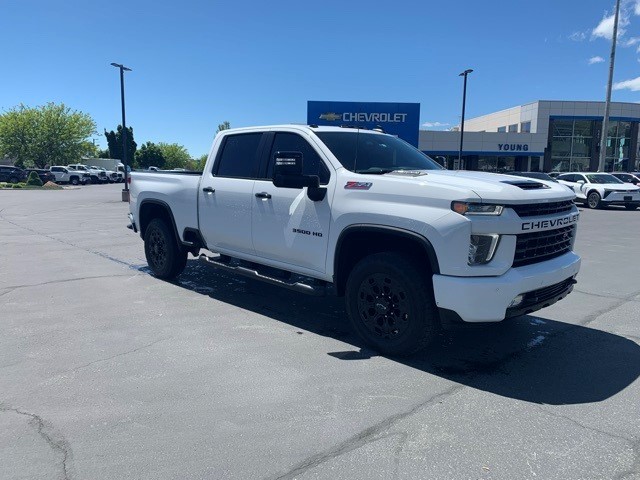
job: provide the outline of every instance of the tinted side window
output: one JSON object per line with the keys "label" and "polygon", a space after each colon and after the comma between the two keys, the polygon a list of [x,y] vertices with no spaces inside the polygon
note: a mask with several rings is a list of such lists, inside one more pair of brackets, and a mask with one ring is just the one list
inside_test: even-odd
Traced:
{"label": "tinted side window", "polygon": [[309,143],[309,142],[299,135],[291,133],[276,133],[271,149],[267,174],[267,178],[273,178],[273,169],[275,154],[279,151],[294,151],[303,153],[303,175],[318,175],[321,184],[328,184],[330,177],[329,170],[318,154]]}
{"label": "tinted side window", "polygon": [[574,175],[568,174],[562,174],[557,177],[557,180],[561,180],[571,182],[575,181],[574,180]]}
{"label": "tinted side window", "polygon": [[262,133],[251,133],[247,134],[230,135],[225,138],[223,148],[218,160],[215,172],[217,176],[237,178],[254,178],[257,173],[259,159],[258,154],[258,148],[262,137]]}

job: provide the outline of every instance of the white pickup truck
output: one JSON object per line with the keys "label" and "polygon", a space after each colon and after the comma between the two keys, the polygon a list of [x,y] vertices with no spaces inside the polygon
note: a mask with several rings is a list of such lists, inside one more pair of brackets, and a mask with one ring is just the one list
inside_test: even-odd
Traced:
{"label": "white pickup truck", "polygon": [[129,227],[143,237],[147,262],[157,277],[167,279],[181,274],[189,251],[207,265],[313,295],[333,294],[346,296],[346,308],[353,327],[368,345],[384,353],[399,355],[412,353],[432,341],[442,322],[497,322],[509,317],[530,313],[558,301],[571,292],[582,260],[573,251],[579,214],[571,191],[556,183],[479,172],[443,170],[435,161],[400,139],[380,132],[347,128],[288,125],[224,130],[216,136],[203,173],[135,172],[131,173]]}

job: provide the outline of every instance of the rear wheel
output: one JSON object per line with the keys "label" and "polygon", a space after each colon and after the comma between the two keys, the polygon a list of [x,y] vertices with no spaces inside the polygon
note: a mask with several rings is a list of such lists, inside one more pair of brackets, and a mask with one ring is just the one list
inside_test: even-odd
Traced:
{"label": "rear wheel", "polygon": [[587,199],[587,206],[591,209],[596,209],[600,207],[601,197],[598,192],[594,191],[593,191],[588,194]]}
{"label": "rear wheel", "polygon": [[628,203],[624,205],[627,210],[636,210],[638,208],[638,204],[633,204]]}
{"label": "rear wheel", "polygon": [[366,257],[357,264],[351,272],[346,285],[346,306],[353,328],[369,346],[385,354],[402,356],[411,354],[430,343],[436,336],[440,326],[432,294],[432,290],[426,273],[418,269],[408,257],[394,252],[383,252]]}
{"label": "rear wheel", "polygon": [[73,177],[70,179],[70,183],[73,185],[77,185],[79,184],[79,180],[78,177]]}
{"label": "rear wheel", "polygon": [[184,270],[187,259],[187,251],[178,245],[174,234],[164,220],[156,218],[151,221],[146,229],[144,238],[145,254],[148,264],[156,277],[163,279],[171,279],[177,277]]}

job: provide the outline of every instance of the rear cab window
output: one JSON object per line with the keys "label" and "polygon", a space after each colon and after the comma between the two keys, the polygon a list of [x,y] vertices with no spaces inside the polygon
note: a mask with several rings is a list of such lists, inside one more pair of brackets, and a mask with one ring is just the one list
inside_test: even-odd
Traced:
{"label": "rear cab window", "polygon": [[253,179],[257,176],[260,158],[260,149],[263,132],[245,133],[228,135],[224,138],[222,147],[214,164],[212,174],[219,177]]}

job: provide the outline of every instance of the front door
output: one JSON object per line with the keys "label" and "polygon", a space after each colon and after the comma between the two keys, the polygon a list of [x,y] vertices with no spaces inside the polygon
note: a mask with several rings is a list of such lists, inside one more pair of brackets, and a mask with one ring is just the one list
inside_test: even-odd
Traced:
{"label": "front door", "polygon": [[[255,180],[253,195],[253,209],[252,214],[253,244],[257,255],[263,258],[323,273],[325,268],[331,213],[330,204],[335,186],[335,173],[331,176],[333,169],[322,158],[322,154],[312,146],[313,139],[291,132],[276,132],[270,147],[268,165],[262,179]],[[277,151],[301,152],[303,156],[303,173],[307,175],[319,175],[322,188],[327,188],[323,200],[313,201],[308,196],[308,189],[280,188],[274,186],[271,180],[275,155]]]}

